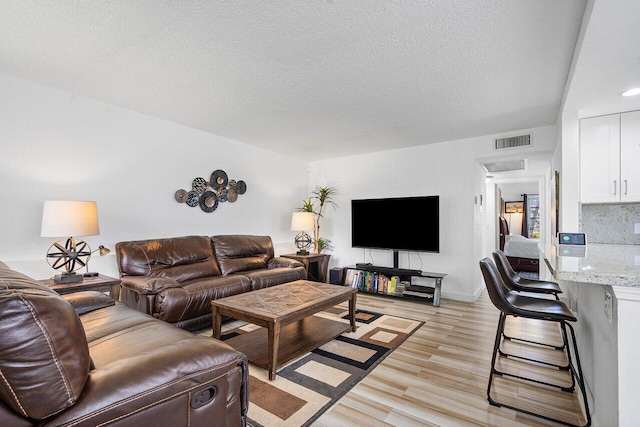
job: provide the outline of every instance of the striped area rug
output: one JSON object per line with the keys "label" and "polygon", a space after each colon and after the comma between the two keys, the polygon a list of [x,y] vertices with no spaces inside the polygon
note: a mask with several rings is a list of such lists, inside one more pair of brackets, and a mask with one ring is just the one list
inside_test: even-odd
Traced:
{"label": "striped area rug", "polygon": [[[274,381],[269,381],[267,371],[250,364],[248,425],[255,427],[288,426],[307,426],[329,408],[360,381],[378,364],[420,327],[423,322],[366,311],[358,310],[356,315],[357,319],[357,331],[345,333],[319,348],[280,368]],[[230,321],[223,323],[222,340],[254,330],[257,326],[240,321]],[[348,312],[346,308],[338,306],[315,315],[348,323]],[[200,335],[211,336],[211,328],[195,332]]]}

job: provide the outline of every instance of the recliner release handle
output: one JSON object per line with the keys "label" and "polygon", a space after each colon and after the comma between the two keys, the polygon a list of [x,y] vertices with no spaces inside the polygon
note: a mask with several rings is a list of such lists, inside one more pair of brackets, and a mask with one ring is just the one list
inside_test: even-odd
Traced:
{"label": "recliner release handle", "polygon": [[190,404],[193,409],[197,409],[206,405],[211,402],[214,398],[217,392],[217,388],[213,386],[199,391],[194,394],[191,400]]}

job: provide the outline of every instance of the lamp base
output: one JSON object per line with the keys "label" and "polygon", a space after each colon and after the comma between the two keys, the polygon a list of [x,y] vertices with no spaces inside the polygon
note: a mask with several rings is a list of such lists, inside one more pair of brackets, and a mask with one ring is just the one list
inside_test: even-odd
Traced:
{"label": "lamp base", "polygon": [[97,272],[88,272],[83,274],[84,277],[96,277],[100,274]]}
{"label": "lamp base", "polygon": [[309,255],[309,252],[306,250],[300,250],[295,254],[300,255]]}
{"label": "lamp base", "polygon": [[54,276],[54,282],[57,283],[62,284],[71,283],[82,282],[83,280],[83,276],[79,274],[69,273],[62,273],[64,274]]}

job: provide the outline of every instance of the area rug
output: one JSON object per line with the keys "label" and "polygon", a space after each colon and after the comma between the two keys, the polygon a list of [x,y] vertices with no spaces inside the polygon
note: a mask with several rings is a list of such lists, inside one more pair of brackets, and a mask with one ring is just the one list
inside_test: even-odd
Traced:
{"label": "area rug", "polygon": [[[274,381],[268,381],[268,371],[250,364],[248,425],[255,427],[288,426],[308,426],[366,376],[374,368],[420,327],[424,322],[366,311],[358,310],[356,314],[357,322],[357,331],[345,333],[319,348],[280,368]],[[222,325],[222,340],[254,330],[257,326],[239,321],[228,321]],[[338,306],[315,315],[340,321],[348,325],[348,309]],[[211,328],[195,332],[200,335],[211,336]]]}

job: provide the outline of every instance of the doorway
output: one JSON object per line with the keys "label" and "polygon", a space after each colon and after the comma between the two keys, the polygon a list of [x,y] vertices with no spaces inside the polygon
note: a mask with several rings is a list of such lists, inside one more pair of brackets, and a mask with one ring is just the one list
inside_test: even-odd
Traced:
{"label": "doorway", "polygon": [[[494,203],[487,203],[486,216],[487,232],[495,238],[488,237],[485,241],[487,242],[486,253],[490,253],[500,248],[500,233],[499,220],[502,215],[508,223],[510,234],[515,235],[521,235],[528,238],[539,238],[541,248],[546,248],[549,225],[549,203],[547,199],[549,192],[545,176],[521,177],[517,178],[506,176],[500,176],[496,175],[487,180],[486,189],[487,199]],[[508,214],[505,211],[505,202],[522,202],[522,212],[512,212]],[[535,218],[525,219],[527,212],[527,206],[525,206],[525,194],[532,201],[533,195],[537,195],[536,203],[529,203],[529,215]]]}

